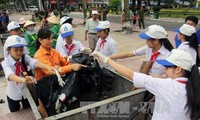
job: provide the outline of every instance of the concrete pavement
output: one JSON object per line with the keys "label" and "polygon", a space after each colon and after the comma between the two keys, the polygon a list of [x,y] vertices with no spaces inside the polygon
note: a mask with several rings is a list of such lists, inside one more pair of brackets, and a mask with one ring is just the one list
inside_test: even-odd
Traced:
{"label": "concrete pavement", "polygon": [[[121,24],[113,23],[111,23],[111,28],[110,26],[111,31],[110,32],[110,36],[117,42],[118,46],[118,51],[122,52],[123,51],[132,51],[145,45],[145,40],[140,39],[138,36],[138,34],[145,31],[144,29],[138,29],[138,26],[135,30],[134,28],[134,32],[127,34],[120,32],[116,32],[117,30],[121,30]],[[129,58],[121,60],[116,60],[120,63],[136,71],[138,71],[141,64],[144,59],[145,59],[144,56],[140,56],[140,57]],[[85,40],[84,42],[84,35],[85,31],[84,30],[84,26],[80,24],[83,23],[83,19],[78,19],[74,18],[73,23],[78,25],[74,28],[75,34],[74,33],[74,38],[81,41],[85,46],[88,46],[88,44]],[[8,109],[7,102],[6,100],[6,103],[2,104],[0,104],[0,119],[9,119],[10,114]],[[6,99],[6,81],[4,77],[1,77],[0,80],[0,98],[3,98],[5,101]],[[18,21],[20,17],[24,17],[27,19],[31,19],[31,15],[14,14],[10,16],[11,21]],[[175,35],[175,32],[171,31],[167,31],[169,40],[174,44],[173,39]],[[0,57],[4,56],[3,55],[2,45],[0,43],[0,48],[2,52],[0,52]],[[37,23],[37,29],[41,28],[40,27],[40,23]],[[16,119],[22,119],[20,116]],[[171,19],[171,21],[174,20],[175,22],[175,19]]]}

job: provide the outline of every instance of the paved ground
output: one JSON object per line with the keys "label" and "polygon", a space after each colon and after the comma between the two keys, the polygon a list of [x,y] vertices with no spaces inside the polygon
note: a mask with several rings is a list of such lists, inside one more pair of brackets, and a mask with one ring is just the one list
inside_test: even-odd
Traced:
{"label": "paved ground", "polygon": [[[133,30],[136,31],[129,34],[127,34],[120,32],[114,32],[117,30],[121,30],[121,24],[115,23],[111,23],[111,30],[110,34],[117,43],[118,45],[118,49],[120,52],[123,51],[132,51],[136,49],[145,45],[145,40],[140,40],[142,39],[138,38],[138,34],[145,31],[144,29],[141,30],[137,28]],[[122,60],[118,60],[118,62],[119,62],[134,70],[138,71],[139,69],[139,67],[144,59],[144,56],[140,57],[138,57],[130,58]],[[85,46],[89,46],[86,44],[88,43],[84,41],[84,26],[80,24],[84,22],[83,21],[82,19],[74,18],[74,23],[78,25],[74,29],[75,33],[74,38],[81,41]],[[8,119],[12,119],[11,118],[11,116],[15,116],[16,117],[12,117],[14,119],[27,119],[25,118],[21,118],[20,115],[10,114],[6,114],[9,113],[7,102],[3,104],[0,104],[0,120]],[[4,77],[0,77],[0,98],[3,98],[5,101],[6,99],[6,79],[5,81]],[[31,15],[14,14],[10,16],[11,21],[18,21],[20,17],[24,17],[27,19],[31,19]],[[173,44],[174,44],[173,39],[175,35],[175,32],[171,31],[168,31],[168,37],[172,43]],[[2,57],[3,56],[2,45],[0,44],[0,53],[0,57]],[[175,22],[178,20],[174,19],[170,19],[170,20]],[[39,28],[39,22],[37,28],[38,30]],[[21,111],[25,114],[27,114],[28,113]],[[164,19],[162,20],[168,20],[168,18]],[[182,19],[181,23],[183,21]]]}

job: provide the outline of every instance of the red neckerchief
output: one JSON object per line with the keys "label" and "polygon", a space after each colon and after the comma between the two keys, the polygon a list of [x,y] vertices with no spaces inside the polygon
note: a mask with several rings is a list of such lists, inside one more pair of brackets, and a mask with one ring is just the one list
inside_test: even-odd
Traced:
{"label": "red neckerchief", "polygon": [[75,44],[72,44],[70,47],[67,43],[65,46],[67,50],[68,48],[68,56],[72,54],[71,53],[72,50],[75,46]]}
{"label": "red neckerchief", "polygon": [[160,54],[160,52],[156,52],[153,50],[152,49],[152,54],[150,60],[150,61],[154,62],[159,54]]}
{"label": "red neckerchief", "polygon": [[183,84],[186,84],[187,82],[188,81],[178,80],[176,81]]}
{"label": "red neckerchief", "polygon": [[[26,71],[22,63],[20,62],[16,62],[15,64],[16,68],[15,73],[17,76],[20,76],[20,72],[25,73],[23,72],[27,72]],[[15,83],[18,84],[18,82]]]}
{"label": "red neckerchief", "polygon": [[106,41],[107,40],[102,40],[100,44],[100,48],[104,49],[102,48],[104,48],[104,44]]}

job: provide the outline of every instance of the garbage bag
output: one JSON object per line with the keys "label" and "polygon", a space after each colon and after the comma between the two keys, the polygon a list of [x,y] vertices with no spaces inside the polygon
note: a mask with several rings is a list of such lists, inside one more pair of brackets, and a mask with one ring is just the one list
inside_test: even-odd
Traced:
{"label": "garbage bag", "polygon": [[50,75],[48,76],[43,78],[38,81],[37,80],[36,88],[37,98],[40,98],[49,116],[54,115],[56,113],[55,110],[55,103],[60,92],[61,88],[59,85],[57,78],[57,76],[55,75]]}

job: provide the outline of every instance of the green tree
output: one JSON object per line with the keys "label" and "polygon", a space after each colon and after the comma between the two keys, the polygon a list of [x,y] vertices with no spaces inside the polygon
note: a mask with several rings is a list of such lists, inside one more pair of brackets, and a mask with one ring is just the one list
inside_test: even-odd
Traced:
{"label": "green tree", "polygon": [[121,7],[121,0],[110,0],[109,3],[109,7],[111,10],[116,12],[117,15]]}

